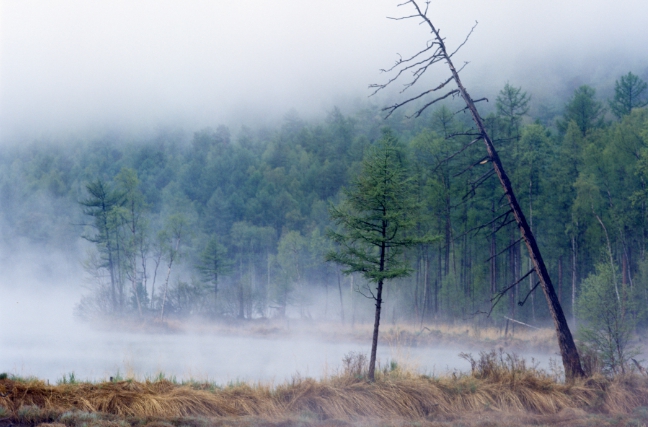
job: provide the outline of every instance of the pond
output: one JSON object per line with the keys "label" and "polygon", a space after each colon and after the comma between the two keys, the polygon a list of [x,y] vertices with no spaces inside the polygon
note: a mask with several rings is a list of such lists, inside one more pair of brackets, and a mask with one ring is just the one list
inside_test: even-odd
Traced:
{"label": "pond", "polygon": [[[73,372],[79,380],[100,380],[115,376],[135,376],[140,379],[153,378],[159,373],[181,380],[193,379],[214,381],[220,384],[238,381],[281,383],[297,374],[317,378],[334,373],[341,368],[343,357],[350,352],[370,353],[370,342],[327,342],[305,335],[292,337],[268,338],[253,336],[214,335],[194,333],[174,334],[151,334],[92,329],[89,325],[78,322],[73,317],[73,298],[62,297],[55,292],[21,294],[4,289],[4,306],[0,313],[0,371],[22,376],[33,376],[54,382]],[[466,371],[470,369],[469,363],[458,356],[462,348],[402,347],[390,347],[383,343],[379,348],[378,358],[384,365],[392,360],[427,374],[438,375],[455,370]],[[549,355],[533,355],[543,366],[547,366]]]}

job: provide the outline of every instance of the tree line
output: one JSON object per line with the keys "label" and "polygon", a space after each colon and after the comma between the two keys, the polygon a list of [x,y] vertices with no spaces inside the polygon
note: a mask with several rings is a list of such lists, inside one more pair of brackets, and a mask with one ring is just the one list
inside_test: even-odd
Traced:
{"label": "tree line", "polygon": [[[308,123],[292,111],[277,128],[241,129],[234,138],[226,126],[198,131],[188,138],[180,132],[164,131],[147,139],[131,140],[115,133],[57,143],[39,143],[6,150],[0,160],[3,164],[0,187],[6,239],[19,236],[69,251],[79,235],[88,243],[83,262],[92,284],[79,306],[79,313],[145,317],[200,315],[218,317],[324,316],[349,321],[360,315],[363,298],[353,290],[364,285],[359,275],[344,276],[336,265],[323,261],[334,244],[325,234],[333,226],[328,209],[340,201],[342,190],[357,176],[366,151],[381,138],[381,127],[389,126],[402,151],[418,209],[414,225],[418,234],[438,237],[403,250],[411,275],[388,283],[387,317],[415,322],[446,321],[502,322],[503,315],[536,325],[549,320],[547,309],[534,290],[537,279],[531,274],[518,281],[531,268],[507,216],[498,217],[501,209],[500,193],[470,135],[464,135],[470,124],[449,102],[411,122],[398,112],[384,122],[377,109],[369,107],[346,117],[336,108],[321,122]],[[595,275],[615,273],[614,290],[632,296],[626,300],[648,302],[648,265],[646,261],[646,196],[648,125],[645,83],[631,72],[617,80],[614,98],[608,101],[599,100],[593,87],[581,86],[565,101],[563,112],[552,120],[538,120],[528,115],[534,99],[521,88],[508,84],[497,94],[495,106],[484,118],[546,260],[560,299],[570,319],[578,321],[578,300]],[[642,314],[635,310],[634,318],[643,323]],[[519,281],[506,295],[500,292]]]}

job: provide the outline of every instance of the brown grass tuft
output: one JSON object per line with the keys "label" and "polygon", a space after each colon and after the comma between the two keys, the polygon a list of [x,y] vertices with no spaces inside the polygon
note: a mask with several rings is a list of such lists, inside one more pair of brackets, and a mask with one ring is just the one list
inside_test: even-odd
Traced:
{"label": "brown grass tuft", "polygon": [[[0,380],[0,405],[8,410],[16,423],[33,425],[57,422],[69,427],[127,427],[120,419],[131,417],[143,420],[137,424],[149,427],[171,427],[168,420],[183,418],[183,426],[190,417],[216,417],[242,420],[247,418],[273,420],[299,419],[303,425],[320,424],[343,426],[346,422],[365,418],[387,420],[451,419],[458,414],[488,414],[523,414],[560,419],[580,416],[584,413],[627,414],[638,407],[648,405],[648,378],[630,375],[609,379],[598,375],[572,384],[559,383],[550,375],[531,366],[513,355],[491,352],[481,353],[477,359],[469,355],[461,355],[471,362],[472,370],[470,374],[433,378],[398,369],[381,371],[376,383],[369,383],[352,367],[348,372],[322,380],[296,377],[291,381],[275,387],[243,384],[222,389],[174,384],[167,381],[145,382],[127,381],[117,382],[69,384],[50,386],[40,381]],[[117,419],[97,418],[98,413],[121,417]],[[199,418],[195,418],[197,425],[205,425]]]}

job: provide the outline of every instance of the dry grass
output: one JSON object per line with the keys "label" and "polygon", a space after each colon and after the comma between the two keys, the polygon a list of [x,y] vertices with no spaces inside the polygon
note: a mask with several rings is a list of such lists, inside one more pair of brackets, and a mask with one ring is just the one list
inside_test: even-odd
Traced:
{"label": "dry grass", "polygon": [[374,384],[364,380],[365,362],[351,358],[339,374],[319,381],[297,377],[291,381],[275,387],[243,384],[215,389],[209,384],[178,385],[165,380],[140,382],[134,381],[49,385],[37,380],[20,381],[9,379],[0,380],[0,407],[4,408],[6,417],[18,424],[61,422],[69,427],[90,425],[88,421],[78,422],[79,414],[104,414],[125,418],[166,420],[193,417],[205,417],[244,420],[248,419],[283,420],[304,419],[319,423],[326,421],[346,422],[367,419],[409,422],[420,420],[451,420],[460,413],[467,425],[474,425],[466,420],[478,421],[495,414],[519,420],[522,415],[550,419],[565,419],[574,414],[627,414],[639,407],[648,406],[648,378],[638,376],[627,376],[610,379],[598,376],[571,384],[557,383],[551,375],[528,366],[524,361],[506,353],[481,353],[477,359],[465,354],[473,368],[470,374],[433,378],[398,369],[382,371]]}

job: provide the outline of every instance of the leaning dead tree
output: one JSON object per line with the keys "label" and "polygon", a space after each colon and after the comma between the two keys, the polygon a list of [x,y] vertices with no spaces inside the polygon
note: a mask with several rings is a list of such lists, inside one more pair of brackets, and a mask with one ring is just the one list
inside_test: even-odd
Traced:
{"label": "leaning dead tree", "polygon": [[423,9],[416,0],[409,0],[398,6],[411,5],[415,10],[413,14],[398,18],[389,18],[396,20],[416,19],[429,28],[432,38],[422,50],[407,58],[399,57],[394,66],[384,71],[396,74],[384,84],[371,85],[375,93],[389,86],[411,73],[411,79],[406,82],[401,93],[415,85],[420,79],[434,64],[445,63],[449,69],[450,75],[438,85],[383,109],[388,113],[387,117],[400,108],[415,101],[424,103],[409,117],[418,117],[430,106],[449,97],[461,96],[466,106],[462,111],[469,111],[476,126],[475,137],[471,144],[480,140],[485,143],[487,154],[485,160],[491,162],[508,202],[509,208],[508,214],[512,214],[521,234],[521,238],[526,245],[532,263],[547,301],[555,326],[566,376],[568,380],[584,376],[577,349],[535,238],[515,195],[510,180],[503,167],[492,140],[474,104],[484,99],[473,100],[460,80],[459,73],[462,69],[457,69],[453,62],[453,57],[462,46],[467,42],[475,27],[473,27],[464,41],[454,51],[449,52],[439,29],[432,23],[427,14],[430,2],[426,1]]}

